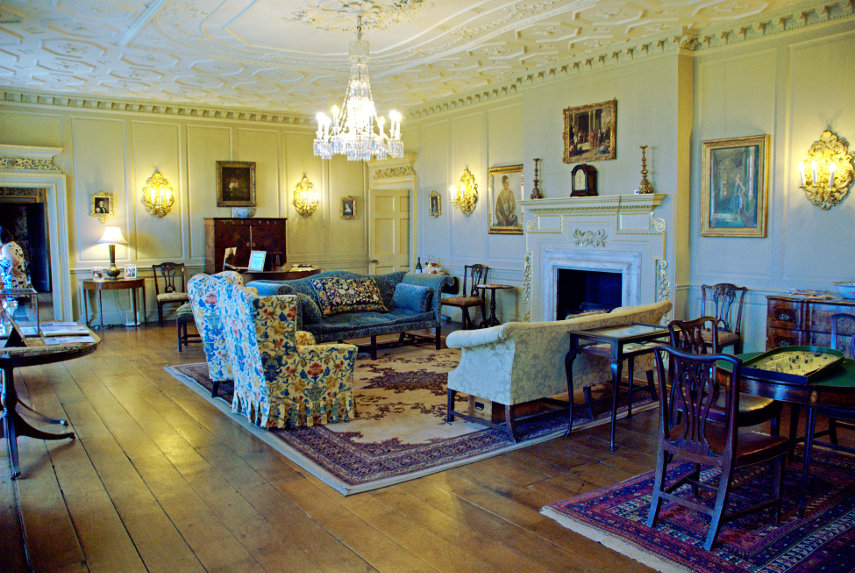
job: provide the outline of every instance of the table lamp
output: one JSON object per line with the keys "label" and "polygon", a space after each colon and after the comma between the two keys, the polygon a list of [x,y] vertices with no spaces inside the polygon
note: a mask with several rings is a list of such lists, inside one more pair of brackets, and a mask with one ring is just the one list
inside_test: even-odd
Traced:
{"label": "table lamp", "polygon": [[108,279],[115,280],[122,271],[115,265],[115,244],[128,244],[123,236],[119,227],[111,226],[107,226],[103,235],[96,243],[108,244],[109,248],[110,267],[104,271]]}

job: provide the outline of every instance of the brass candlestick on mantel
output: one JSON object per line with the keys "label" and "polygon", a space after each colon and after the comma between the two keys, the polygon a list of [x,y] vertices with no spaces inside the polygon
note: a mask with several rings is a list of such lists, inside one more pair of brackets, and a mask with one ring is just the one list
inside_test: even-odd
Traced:
{"label": "brass candlestick on mantel", "polygon": [[539,188],[539,178],[538,180],[539,172],[539,162],[543,159],[539,158],[534,158],[535,165],[534,184],[530,197],[530,199],[540,199],[544,198],[543,194]]}
{"label": "brass candlestick on mantel", "polygon": [[642,153],[642,170],[641,168],[642,179],[639,185],[638,192],[640,194],[650,194],[654,193],[652,186],[647,178],[648,171],[646,164],[646,155],[645,153],[647,145],[642,145],[644,146],[640,146]]}

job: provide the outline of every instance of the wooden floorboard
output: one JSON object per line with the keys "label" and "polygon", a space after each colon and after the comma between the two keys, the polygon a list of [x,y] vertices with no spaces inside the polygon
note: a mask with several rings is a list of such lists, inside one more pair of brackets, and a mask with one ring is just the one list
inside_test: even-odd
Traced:
{"label": "wooden floorboard", "polygon": [[78,360],[17,371],[20,394],[45,413],[68,418],[78,439],[46,442],[23,437],[19,442],[23,480],[10,481],[5,446],[0,455],[0,524],[4,534],[0,546],[3,571],[26,571],[28,549],[32,568],[39,571],[392,571],[646,571],[642,565],[568,530],[539,513],[541,506],[623,480],[654,467],[657,415],[651,410],[619,422],[616,452],[609,452],[607,424],[483,461],[372,492],[344,497],[276,452],[162,369],[166,365],[204,361],[199,344],[178,354],[174,341],[174,326],[146,326],[139,329],[108,329],[97,352]]}

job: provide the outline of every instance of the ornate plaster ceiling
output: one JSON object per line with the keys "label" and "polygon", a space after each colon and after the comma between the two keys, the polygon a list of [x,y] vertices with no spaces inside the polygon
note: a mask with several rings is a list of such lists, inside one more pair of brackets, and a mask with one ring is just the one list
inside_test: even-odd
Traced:
{"label": "ornate plaster ceiling", "polygon": [[380,112],[395,106],[405,111],[510,83],[534,70],[586,57],[590,59],[650,39],[698,36],[721,25],[743,20],[763,23],[782,10],[806,3],[781,0],[516,0],[174,0],[10,0],[0,6],[0,87],[52,93],[267,110],[299,114],[340,103],[348,74],[347,46],[355,35],[356,13],[363,14],[364,38],[371,43],[370,78]]}

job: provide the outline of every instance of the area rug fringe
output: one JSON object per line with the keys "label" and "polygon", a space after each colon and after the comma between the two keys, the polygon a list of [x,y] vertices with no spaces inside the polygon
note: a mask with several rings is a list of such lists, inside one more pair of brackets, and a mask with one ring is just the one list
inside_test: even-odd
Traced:
{"label": "area rug fringe", "polygon": [[636,545],[611,535],[603,531],[572,519],[546,505],[541,509],[540,513],[554,520],[564,527],[605,546],[662,573],[684,573],[691,570],[652,554]]}
{"label": "area rug fringe", "polygon": [[[516,443],[508,442],[508,445],[498,449],[399,475],[372,480],[357,484],[347,483],[334,474],[294,449],[270,432],[252,424],[244,415],[236,414],[225,400],[218,398],[212,399],[209,391],[189,376],[172,366],[164,366],[165,371],[192,389],[237,424],[268,445],[292,462],[344,496],[377,489],[419,478],[453,468],[476,462],[563,436],[566,428],[562,427],[553,432]],[[610,417],[605,417],[574,425],[574,433],[590,428],[609,423]],[[632,412],[637,413],[658,407],[658,402],[653,401],[645,404],[635,405]],[[618,419],[626,418],[626,409],[618,412]],[[481,429],[481,425],[472,424]]]}

